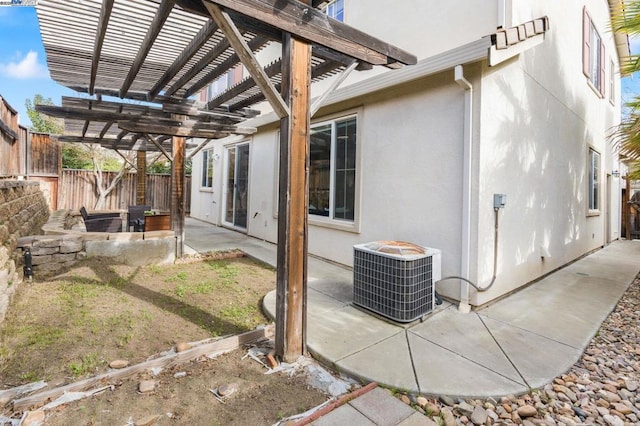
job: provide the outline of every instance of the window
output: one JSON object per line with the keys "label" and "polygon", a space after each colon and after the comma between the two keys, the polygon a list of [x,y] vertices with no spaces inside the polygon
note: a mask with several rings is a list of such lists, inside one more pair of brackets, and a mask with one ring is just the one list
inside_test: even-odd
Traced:
{"label": "window", "polygon": [[310,146],[309,191],[309,214],[328,217],[334,219],[353,222],[355,217],[356,181],[356,147],[357,121],[356,117],[352,116],[318,124],[311,127]]}
{"label": "window", "polygon": [[328,16],[341,22],[344,22],[344,0],[332,0],[326,7],[326,13]]}
{"label": "window", "polygon": [[600,161],[600,154],[594,150],[590,148],[589,151],[589,186],[588,190],[589,192],[588,197],[589,207],[588,205],[589,211],[595,211],[599,210],[599,192],[600,194],[599,185]]}
{"label": "window", "polygon": [[213,188],[213,166],[214,156],[213,149],[203,150],[202,175],[201,188]]}
{"label": "window", "polygon": [[590,17],[585,7],[583,11],[583,72],[588,78],[592,85],[599,93],[603,98],[605,91],[605,51],[604,44]]}
{"label": "window", "polygon": [[609,99],[611,103],[611,104],[615,104],[615,87],[614,68],[614,64],[613,60],[610,61],[609,78]]}
{"label": "window", "polygon": [[220,95],[241,81],[243,76],[243,70],[241,66],[238,66],[229,70],[223,74],[216,80],[209,85],[206,89],[205,96],[205,101],[207,102],[218,97]]}

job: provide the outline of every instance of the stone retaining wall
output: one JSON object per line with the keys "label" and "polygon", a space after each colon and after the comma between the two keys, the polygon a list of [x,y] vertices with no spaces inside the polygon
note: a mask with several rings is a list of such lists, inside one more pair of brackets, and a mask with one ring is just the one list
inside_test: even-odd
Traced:
{"label": "stone retaining wall", "polygon": [[52,213],[50,219],[42,228],[45,235],[24,237],[19,240],[17,246],[21,248],[31,247],[34,278],[45,277],[68,268],[81,259],[95,257],[107,257],[113,259],[114,263],[120,263],[135,266],[140,266],[152,264],[172,264],[175,260],[175,248],[176,240],[174,231],[127,232],[110,233],[102,232],[87,232],[75,229],[65,229],[70,227],[70,221],[75,215],[66,210],[60,210]]}
{"label": "stone retaining wall", "polygon": [[20,251],[16,249],[19,238],[26,235],[40,234],[42,226],[47,222],[49,215],[49,208],[38,182],[26,181],[0,180],[0,323],[4,318],[11,298],[22,279],[22,269],[18,267],[21,255]]}

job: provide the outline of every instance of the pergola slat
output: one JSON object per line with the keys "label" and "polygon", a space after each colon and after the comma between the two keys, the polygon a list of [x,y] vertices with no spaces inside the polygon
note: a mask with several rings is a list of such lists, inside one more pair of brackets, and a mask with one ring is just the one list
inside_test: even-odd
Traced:
{"label": "pergola slat", "polygon": [[396,63],[408,65],[416,64],[417,60],[415,56],[405,51],[373,37],[363,32],[330,18],[325,14],[297,0],[202,0],[206,7],[214,3],[270,25],[314,43],[328,47],[374,65],[392,65]]}
{"label": "pergola slat", "polygon": [[108,23],[112,10],[114,0],[105,0],[102,5],[96,35],[93,55],[92,59],[89,89],[89,94],[93,95],[98,67],[100,57]]}
{"label": "pergola slat", "polygon": [[218,28],[214,21],[210,20],[205,26],[203,26],[196,36],[192,39],[190,43],[180,55],[165,72],[165,73],[149,92],[150,99],[153,100],[159,93],[169,82],[204,45],[211,36],[216,32]]}
{"label": "pergola slat", "polygon": [[168,18],[175,3],[175,0],[162,0],[157,13],[150,27],[149,28],[144,40],[138,51],[135,59],[120,90],[120,97],[123,98],[126,94],[139,71],[152,46],[161,30],[164,23]]}
{"label": "pergola slat", "polygon": [[217,5],[209,3],[204,3],[218,26],[223,29],[229,42],[256,83],[261,89],[277,115],[281,118],[288,116],[289,112],[289,108],[273,85],[256,59],[253,55],[251,50],[227,14],[220,9]]}

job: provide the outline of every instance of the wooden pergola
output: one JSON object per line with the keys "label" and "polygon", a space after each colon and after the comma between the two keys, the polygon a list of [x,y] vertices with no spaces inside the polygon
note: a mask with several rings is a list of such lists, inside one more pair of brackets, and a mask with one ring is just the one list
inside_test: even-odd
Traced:
{"label": "wooden pergola", "polygon": [[[276,351],[281,358],[291,362],[305,352],[306,314],[308,177],[310,117],[318,108],[324,96],[310,105],[310,83],[339,74],[330,87],[334,89],[352,68],[366,69],[376,65],[394,68],[417,63],[415,56],[326,16],[320,9],[328,2],[323,0],[87,0],[77,2],[39,0],[37,10],[51,77],[60,84],[90,96],[86,98],[64,98],[61,106],[38,106],[39,110],[51,116],[65,118],[65,131],[60,141],[98,144],[115,150],[160,151],[172,161],[172,182],[171,221],[177,240],[177,256],[183,253],[185,208],[184,187],[185,138],[205,138],[196,151],[212,139],[223,138],[233,134],[250,135],[257,129],[242,126],[242,122],[258,114],[250,108],[266,99],[280,119],[280,148],[277,286]],[[206,103],[193,100],[194,95],[241,63],[251,76]],[[282,57],[262,67],[256,58],[256,53],[273,43],[282,44]],[[128,101],[104,100],[105,96]],[[138,167],[144,167],[139,155]]]}

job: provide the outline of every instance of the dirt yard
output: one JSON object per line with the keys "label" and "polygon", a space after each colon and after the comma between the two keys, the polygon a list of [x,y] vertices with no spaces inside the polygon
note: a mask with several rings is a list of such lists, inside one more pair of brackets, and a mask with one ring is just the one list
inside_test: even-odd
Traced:
{"label": "dirt yard", "polygon": [[[58,276],[22,284],[7,317],[0,330],[0,390],[44,379],[51,388],[106,372],[112,360],[126,360],[133,365],[171,349],[179,342],[191,342],[249,331],[268,321],[261,311],[261,298],[275,287],[275,271],[244,258],[233,258],[228,260],[210,259],[167,266],[131,267],[98,260],[87,261]],[[289,378],[281,374],[264,375],[265,368],[250,358],[241,359],[247,351],[241,349],[212,360],[204,358],[162,372],[155,378],[148,373],[117,383],[115,389],[84,400],[72,403],[49,413],[46,424],[100,425],[135,424],[151,419],[152,424],[272,424],[279,419],[307,410],[325,401],[328,397],[317,391],[309,388],[302,377]],[[229,384],[238,389],[225,403],[219,402],[209,390]],[[156,381],[155,390],[144,395],[137,390],[140,380],[151,379]],[[2,411],[0,406],[0,414],[15,416],[19,414]]]}

